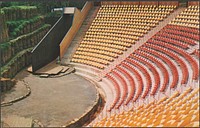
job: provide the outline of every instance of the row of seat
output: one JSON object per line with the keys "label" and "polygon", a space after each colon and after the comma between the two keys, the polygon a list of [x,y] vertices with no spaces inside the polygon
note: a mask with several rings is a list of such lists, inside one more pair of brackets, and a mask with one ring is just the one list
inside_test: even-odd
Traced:
{"label": "row of seat", "polygon": [[155,37],[157,38],[155,39],[166,41],[164,42],[170,41],[170,43],[174,43],[176,45],[185,49],[189,48],[190,44],[192,46],[196,45],[195,41],[194,41],[191,39],[185,38],[187,37],[183,37],[176,35],[174,35],[170,33],[161,32],[163,33],[157,33]]}
{"label": "row of seat", "polygon": [[114,53],[121,54],[122,54],[122,50],[116,49],[117,47],[118,46],[114,45],[114,48],[109,47],[105,46],[108,44],[104,43],[103,46],[99,45],[94,45],[80,44],[80,46],[78,47],[82,48],[95,49],[102,50]]}
{"label": "row of seat", "polygon": [[[102,6],[98,12],[90,27],[86,33],[86,34],[79,46],[77,50],[77,51],[73,57],[74,58],[76,62],[80,62],[90,64],[92,65],[90,66],[101,67],[96,65],[96,63],[102,64],[106,65],[104,67],[109,64],[108,57],[111,61],[110,57],[116,57],[121,54],[125,51],[130,47],[135,44],[136,41],[150,30],[151,28],[156,26],[160,20],[162,20],[174,9],[173,7],[163,6],[159,7],[155,6],[155,7],[151,6],[143,8],[131,8],[122,7],[121,9],[117,9],[118,7],[107,8]],[[119,12],[122,11],[129,10],[129,11],[133,10],[135,9],[135,13],[129,13]],[[157,14],[157,12],[161,13],[159,12],[163,9],[165,10],[161,12],[165,12],[168,14],[160,13],[162,14]],[[141,16],[139,12],[141,12],[141,11],[146,13],[143,13],[148,15]],[[86,57],[85,56],[85,52],[93,52],[90,54],[86,54],[90,56]],[[86,62],[82,61],[76,61],[79,59],[87,59],[87,61]],[[116,15],[111,17],[110,17],[109,13],[112,13]],[[95,63],[88,63],[88,61],[90,61],[94,62],[96,60],[98,61]],[[101,62],[101,57],[106,58]],[[148,14],[153,14],[152,17]],[[121,16],[123,17],[116,17],[118,16],[122,15]],[[133,14],[138,14],[138,16],[137,16]],[[96,55],[100,53],[102,55]]]}
{"label": "row of seat", "polygon": [[156,57],[157,57],[167,64],[171,70],[171,71],[173,75],[172,74],[173,78],[172,83],[171,82],[170,88],[175,88],[178,83],[179,78],[178,75],[178,70],[176,66],[177,65],[173,65],[175,64],[171,61],[171,58],[170,58],[164,54],[159,52],[156,51],[158,50],[151,48],[142,47],[142,51],[143,50],[150,53]]}
{"label": "row of seat", "polygon": [[172,21],[174,22],[171,23],[178,22],[187,23],[197,25],[199,24],[199,19],[183,19],[179,17],[180,18],[178,18]]}
{"label": "row of seat", "polygon": [[[114,100],[112,101],[112,105],[109,109],[110,112],[113,109],[118,109],[122,106],[126,106],[130,103],[134,103],[140,99],[144,99],[151,95],[155,96],[154,95],[161,92],[165,93],[166,89],[174,89],[184,84],[187,85],[194,81],[198,81],[199,73],[199,65],[196,59],[192,55],[187,52],[187,49],[198,44],[194,41],[199,41],[198,29],[190,26],[168,24],[168,25],[150,39],[143,45],[112,70],[106,74],[106,79],[111,80],[116,90],[113,90],[115,94]],[[198,93],[199,89],[192,92],[191,94],[192,89],[190,88],[181,94],[177,92],[169,98],[165,97],[159,101],[155,101],[144,106],[141,106],[135,110],[135,109],[128,112],[123,111],[122,114],[114,114],[113,116],[105,118],[101,121],[96,123],[94,126],[115,126],[113,127],[122,126],[169,126],[192,126],[197,123],[199,124],[199,119],[198,106],[197,102],[199,97]],[[196,50],[191,54],[196,54],[200,50]]]}
{"label": "row of seat", "polygon": [[146,14],[150,14],[154,15],[152,14],[157,15],[167,15],[171,13],[169,12],[173,12],[171,10],[163,11],[155,11],[157,10],[153,11],[152,10],[147,12],[148,11],[141,10],[137,10],[135,11],[121,11],[117,13],[115,12],[114,14],[113,11],[106,11],[108,12],[104,11],[97,13],[100,14],[104,14],[102,15],[111,14],[122,15],[126,15],[128,13],[143,13],[144,15]]}
{"label": "row of seat", "polygon": [[199,5],[192,5],[191,7],[191,5],[187,7],[190,9],[196,9],[200,8]]}
{"label": "row of seat", "polygon": [[[174,30],[170,29],[164,29],[163,31],[167,33],[175,34],[176,35],[185,37],[193,40],[198,41],[200,36],[192,33],[179,31]],[[191,43],[192,43],[192,42],[191,41]]]}
{"label": "row of seat", "polygon": [[112,28],[114,30],[118,30],[123,29],[121,30],[125,29],[127,32],[127,29],[138,29],[145,30],[149,30],[152,28],[150,26],[146,26],[140,25],[134,26],[126,24],[127,25],[120,24],[118,25],[110,24],[110,26],[101,25],[95,26],[89,26],[91,27],[87,30],[90,31],[92,29],[99,29],[97,30],[102,29],[107,29]]}
{"label": "row of seat", "polygon": [[79,47],[77,50],[77,51],[81,51],[94,53],[101,54],[106,56],[110,56],[114,58],[117,58],[118,56],[118,54],[117,53],[113,53],[109,51],[101,50],[97,49],[93,49],[83,48]]}
{"label": "row of seat", "polygon": [[[123,37],[124,37],[128,38],[126,37],[130,36],[132,37],[133,35],[136,39],[138,37],[131,34],[135,32],[140,33],[147,33],[148,31],[149,30],[140,29],[142,30],[138,29],[124,28],[119,28],[109,27],[106,29],[110,30],[110,33],[105,33],[102,31],[101,31],[102,29],[95,28],[95,29],[93,28],[87,31],[86,34],[87,32],[87,37],[93,35],[99,35],[112,36],[116,37],[120,35]],[[114,31],[111,30],[116,30]],[[122,34],[124,35],[121,35]]]}
{"label": "row of seat", "polygon": [[[110,45],[114,45],[118,47],[115,47],[121,49],[126,50],[126,46],[127,48],[130,47],[132,46],[130,45],[132,44],[121,41],[116,41],[116,43],[115,44],[111,43],[114,41],[111,41],[107,40],[103,42],[105,43],[101,42],[95,42],[95,43],[92,41],[85,41],[89,39],[86,39],[88,38],[84,39],[85,40],[80,43],[85,44],[86,44],[90,45],[88,44],[93,45],[93,44],[102,45],[103,47],[104,44],[109,46]],[[133,39],[131,40],[137,40],[135,39],[131,38]],[[131,42],[134,43],[134,41]]]}
{"label": "row of seat", "polygon": [[131,13],[129,12],[125,14],[123,13],[117,13],[117,16],[116,13],[112,12],[114,13],[97,14],[97,17],[96,18],[108,17],[115,18],[121,18],[136,17],[140,16],[151,17],[165,17],[168,15],[164,14],[159,14],[151,12],[145,13],[137,13],[137,10],[135,13]]}
{"label": "row of seat", "polygon": [[92,56],[98,58],[104,59],[111,62],[115,60],[113,58],[108,56],[104,57],[103,55],[95,53],[86,52],[80,51],[76,51],[76,55],[90,56]]}
{"label": "row of seat", "polygon": [[[197,81],[199,75],[198,70],[198,64],[194,58],[187,53],[185,48],[180,49],[178,45],[188,46],[194,44],[189,44],[185,45],[181,42],[177,43],[179,42],[169,39],[175,35],[169,35],[168,34],[169,38],[165,38],[161,33],[166,33],[165,29],[168,27],[163,28],[163,29],[150,39],[141,47],[135,51],[118,66],[115,69],[125,76],[129,76],[129,81],[132,76],[129,72],[123,71],[123,68],[133,73],[138,81],[133,81],[133,77],[129,82],[134,83],[138,83],[140,86],[131,85],[135,90],[135,92],[132,91],[128,92],[128,90],[125,90],[128,95],[124,100],[124,104],[127,105],[131,100],[134,102],[138,100],[139,97],[144,98],[148,95],[154,95],[158,92],[164,92],[168,88],[174,88],[178,86],[179,80],[181,84],[186,84],[190,81],[189,77],[188,64],[192,69],[192,79]],[[117,79],[122,83],[116,83],[118,87],[122,86],[122,88],[127,88],[128,84],[122,81],[122,77],[118,74],[116,78],[113,76],[115,79],[119,78],[121,79]],[[146,69],[142,68],[141,64],[145,65],[153,74],[155,83],[152,85],[152,79]],[[142,76],[138,72],[138,70],[144,74],[146,83],[142,80]],[[178,64],[180,66],[181,72],[178,72]],[[156,67],[158,67],[162,74],[160,74]],[[113,75],[113,70],[109,73]],[[172,78],[170,78],[170,71],[172,75]],[[112,108],[116,109],[120,106]],[[181,73],[182,77],[178,74]],[[121,70],[118,70],[120,66]],[[122,89],[120,92],[124,92]],[[185,58],[186,60],[181,59]],[[163,82],[160,80],[163,79]],[[172,79],[171,81],[170,83],[170,79]],[[173,59],[174,61],[170,60]],[[168,66],[168,68],[165,67]],[[121,96],[116,96],[119,97]],[[120,101],[115,101],[118,102]]]}
{"label": "row of seat", "polygon": [[[164,8],[175,8],[178,6],[174,5],[158,5],[160,6],[152,5],[134,5],[126,4],[128,5],[123,4],[125,5],[119,5],[121,4],[118,5],[112,4],[110,5],[101,5],[102,8],[111,7],[137,7],[141,8],[146,7],[152,7],[157,8],[155,7]],[[190,6],[189,8],[191,8]],[[194,5],[194,7],[195,7],[195,6]],[[192,8],[193,8],[193,7],[192,6]]]}
{"label": "row of seat", "polygon": [[92,125],[95,127],[147,127],[154,127],[158,126],[161,127],[165,126],[172,127],[198,127],[199,125],[199,107],[198,109],[199,104],[198,100],[199,98],[198,91],[199,93],[199,88],[197,89],[193,89],[189,88],[182,93],[176,92],[170,97],[163,97],[161,100],[152,102],[147,105],[144,105],[134,109],[127,112],[123,112],[119,114],[115,114],[110,117],[106,117],[99,122],[98,122]]}
{"label": "row of seat", "polygon": [[100,69],[104,69],[105,67],[105,66],[99,63],[92,60],[88,60],[82,59],[72,58],[71,62],[72,60],[72,62],[84,64],[95,67]]}
{"label": "row of seat", "polygon": [[175,19],[170,22],[170,24],[175,25],[185,26],[190,27],[199,28],[199,15],[200,11],[199,10],[199,6],[191,6],[189,7],[179,14]]}
{"label": "row of seat", "polygon": [[190,17],[197,17],[195,19],[199,18],[197,16],[200,14],[196,12],[183,12],[178,15],[183,16],[190,16],[188,17],[192,16]]}
{"label": "row of seat", "polygon": [[128,17],[125,18],[120,16],[118,17],[101,17],[95,18],[93,22],[96,23],[101,23],[102,20],[113,20],[118,21],[133,22],[142,22],[142,20],[146,19],[145,23],[146,22],[153,22],[153,20],[157,20],[155,21],[160,20],[164,19],[162,18],[164,17],[157,17],[159,16],[154,17],[142,16],[136,16],[130,17],[132,16]]}
{"label": "row of seat", "polygon": [[200,33],[199,34],[199,29],[195,28],[191,28],[187,26],[183,26],[173,25],[168,24],[168,25],[163,28],[170,29],[183,32],[191,33],[195,35],[199,35]]}
{"label": "row of seat", "polygon": [[199,17],[193,16],[189,14],[187,15],[182,14],[180,15],[176,18],[185,19],[190,19],[195,20],[199,20]]}
{"label": "row of seat", "polygon": [[135,6],[129,7],[123,7],[117,6],[119,7],[101,7],[100,10],[102,9],[103,10],[125,10],[136,9],[145,10],[152,9],[157,10],[168,9],[172,9],[174,8],[170,8],[166,6],[159,6],[151,7],[153,6],[145,7],[133,7]]}
{"label": "row of seat", "polygon": [[[117,41],[123,42],[125,43],[134,44],[137,39],[138,41],[139,37],[142,37],[143,35],[142,33],[134,32],[134,35],[124,35],[123,37],[115,36],[111,37],[113,36],[101,35],[98,36],[94,35],[87,35],[87,37],[84,37],[83,41],[98,42],[107,43],[112,42],[110,43]],[[127,32],[120,32],[121,34],[125,34]],[[104,34],[103,32],[99,32],[100,34]],[[116,44],[118,44],[117,42]]]}
{"label": "row of seat", "polygon": [[172,35],[164,33],[165,34],[161,33],[157,33],[159,34],[155,34],[157,35],[153,37],[155,37],[154,40],[149,40],[152,42],[155,40],[166,42],[168,42],[179,47],[184,49],[188,49],[189,47],[189,45],[182,42],[178,40],[176,40],[176,38]]}

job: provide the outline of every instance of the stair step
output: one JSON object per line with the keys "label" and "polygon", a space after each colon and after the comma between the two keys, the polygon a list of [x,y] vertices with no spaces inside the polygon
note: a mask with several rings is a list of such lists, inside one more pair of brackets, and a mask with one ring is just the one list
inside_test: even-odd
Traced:
{"label": "stair step", "polygon": [[89,12],[82,24],[74,38],[71,43],[64,56],[64,58],[63,62],[66,63],[64,62],[69,62],[70,58],[71,59],[70,57],[72,56],[79,44],[82,40],[85,35],[85,34],[89,28],[98,11],[100,7],[93,7]]}

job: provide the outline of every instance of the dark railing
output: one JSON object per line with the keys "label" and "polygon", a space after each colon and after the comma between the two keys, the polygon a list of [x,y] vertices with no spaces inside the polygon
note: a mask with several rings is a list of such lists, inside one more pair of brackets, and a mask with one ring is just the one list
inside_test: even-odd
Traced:
{"label": "dark railing", "polygon": [[55,24],[43,38],[36,46],[32,51],[32,71],[34,72],[44,66],[56,59],[59,55],[60,54],[60,50],[59,45],[60,43],[71,26],[72,25],[73,15],[67,15],[63,14]]}

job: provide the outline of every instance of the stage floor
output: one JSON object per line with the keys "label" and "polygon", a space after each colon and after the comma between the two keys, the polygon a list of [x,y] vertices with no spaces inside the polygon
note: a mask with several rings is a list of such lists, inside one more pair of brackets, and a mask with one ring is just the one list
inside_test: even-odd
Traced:
{"label": "stage floor", "polygon": [[97,91],[95,87],[91,83],[80,76],[73,74],[73,73],[66,76],[55,78],[42,78],[33,75],[24,70],[17,75],[15,79],[18,79],[17,85],[10,91],[3,95],[2,102],[21,95],[26,91],[22,86],[23,82],[21,81],[23,80],[28,83],[31,89],[31,95],[26,98],[22,100],[17,102],[10,106],[2,107],[1,108],[2,119],[10,116],[15,115],[22,117],[36,119],[40,121],[45,127],[55,126],[53,127],[65,125],[71,121],[75,118],[79,118],[87,109],[94,105],[94,103],[97,97]]}

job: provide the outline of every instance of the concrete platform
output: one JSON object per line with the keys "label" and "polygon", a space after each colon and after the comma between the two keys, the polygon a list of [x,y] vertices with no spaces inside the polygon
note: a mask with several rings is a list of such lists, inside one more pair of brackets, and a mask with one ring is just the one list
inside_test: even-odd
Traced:
{"label": "concrete platform", "polygon": [[[10,106],[6,106],[1,108],[2,120],[4,120],[8,117],[13,116],[11,115],[16,115],[20,117],[31,118],[39,121],[46,127],[59,127],[67,124],[75,118],[79,118],[84,114],[87,109],[92,107],[97,99],[97,95],[98,93],[95,87],[91,83],[80,76],[76,75],[72,73],[58,78],[41,78],[37,76],[31,74],[24,70],[17,75],[16,78],[18,81],[15,88],[14,88],[9,92],[4,95],[4,99],[7,99],[9,97],[13,97],[20,94],[23,94],[22,90],[16,88],[21,88],[20,84],[21,84],[23,80],[28,83],[31,89],[31,95],[26,98],[22,100],[17,102]],[[18,92],[15,91],[18,90]],[[23,127],[25,126],[20,126]]]}

